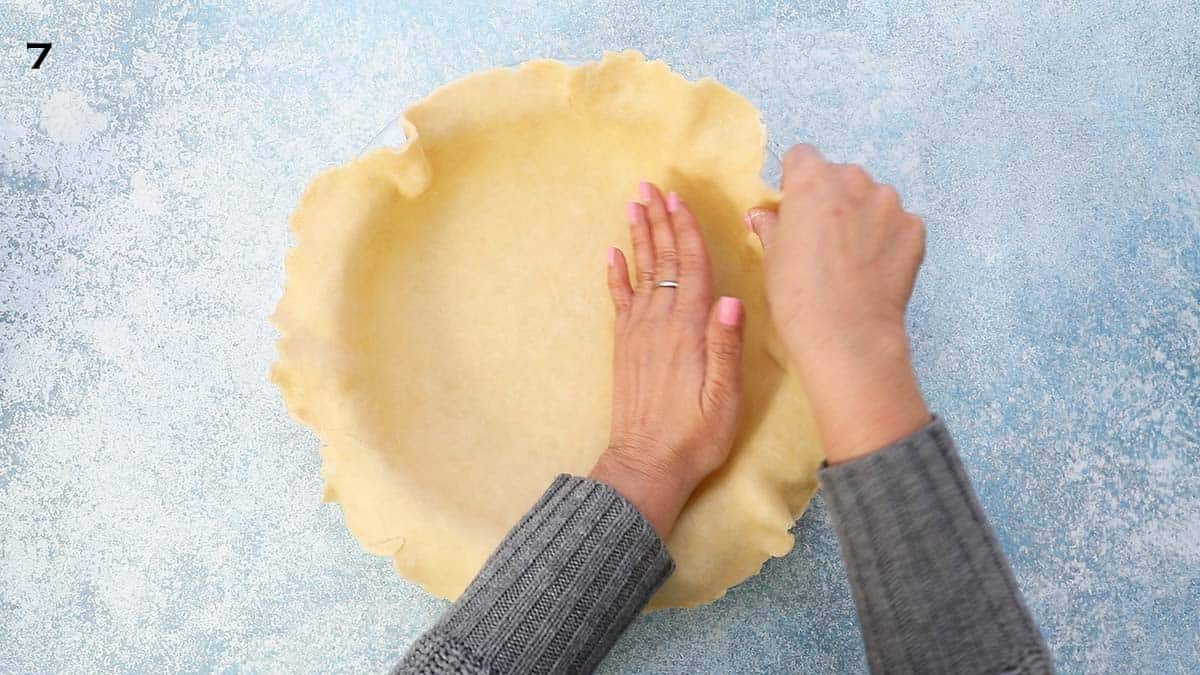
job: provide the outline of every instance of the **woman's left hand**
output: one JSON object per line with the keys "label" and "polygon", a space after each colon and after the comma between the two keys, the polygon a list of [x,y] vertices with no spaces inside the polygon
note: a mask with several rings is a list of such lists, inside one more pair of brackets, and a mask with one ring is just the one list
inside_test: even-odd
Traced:
{"label": "woman's left hand", "polygon": [[[713,303],[711,271],[706,248],[693,214],[674,192],[665,199],[652,183],[639,184],[641,203],[630,203],[628,208],[637,274],[636,288],[632,287],[624,254],[615,247],[609,250],[608,283],[615,308],[613,411],[610,443],[589,476],[610,485],[638,508],[662,538],[666,538],[695,486],[727,459],[735,432],[741,389],[742,306],[736,298],[723,297]],[[659,286],[664,281],[676,281],[677,287]]]}

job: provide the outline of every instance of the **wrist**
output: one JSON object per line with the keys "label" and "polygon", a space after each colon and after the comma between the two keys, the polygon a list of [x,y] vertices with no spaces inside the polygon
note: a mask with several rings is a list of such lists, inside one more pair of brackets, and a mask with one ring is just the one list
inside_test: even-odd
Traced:
{"label": "wrist", "polygon": [[[909,341],[903,323],[874,322],[861,318],[850,319],[840,318],[835,320],[818,320],[812,322],[812,328],[806,331],[794,333],[787,342],[789,355],[799,370],[820,370],[831,366],[841,368],[851,366],[857,368],[878,365],[888,365],[900,362],[907,363],[909,358]],[[822,329],[814,330],[818,325]]]}
{"label": "wrist", "polygon": [[589,474],[588,478],[607,484],[638,509],[663,540],[667,539],[675,522],[698,482],[694,480],[684,471],[672,471],[669,467],[659,466],[627,457],[623,451],[611,447],[602,454]]}
{"label": "wrist", "polygon": [[805,389],[824,446],[827,462],[832,465],[849,461],[887,446],[920,429],[931,417],[918,387],[909,356],[907,337],[899,331],[891,334],[880,333],[875,341],[840,341],[828,346],[819,353],[796,359],[796,365]]}

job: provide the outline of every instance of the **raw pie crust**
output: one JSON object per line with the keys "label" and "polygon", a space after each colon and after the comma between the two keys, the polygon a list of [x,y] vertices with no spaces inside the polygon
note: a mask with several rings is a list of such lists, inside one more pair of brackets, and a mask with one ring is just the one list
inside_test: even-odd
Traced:
{"label": "raw pie crust", "polygon": [[586,475],[608,439],[611,389],[612,311],[605,284],[605,250],[614,243],[631,252],[624,207],[643,178],[680,193],[697,214],[712,256],[716,293],[740,297],[745,304],[745,387],[739,431],[730,461],[694,493],[667,543],[678,568],[647,608],[693,606],[712,601],[794,545],[789,529],[813,494],[822,455],[802,390],[791,374],[770,326],[762,284],[761,251],[741,225],[745,209],[777,198],[759,176],[766,137],[757,111],[749,102],[713,80],[689,81],[631,51],[574,67],[546,59],[474,74],[440,88],[406,111],[402,120],[408,141],[401,149],[382,149],[317,176],[289,220],[297,241],[286,257],[286,289],[272,318],[281,335],[270,379],[279,385],[289,411],[321,437],[325,501],[340,501],[348,528],[368,552],[392,557],[399,573],[440,597],[456,598],[498,543],[559,472]]}

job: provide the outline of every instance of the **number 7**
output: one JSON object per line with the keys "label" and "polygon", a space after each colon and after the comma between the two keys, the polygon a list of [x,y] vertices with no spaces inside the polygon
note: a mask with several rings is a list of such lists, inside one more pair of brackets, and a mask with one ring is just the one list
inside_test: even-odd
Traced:
{"label": "number 7", "polygon": [[27,50],[36,49],[42,50],[40,54],[32,65],[32,69],[39,69],[51,49],[52,43],[47,42],[43,43],[35,42],[27,42],[26,46]]}

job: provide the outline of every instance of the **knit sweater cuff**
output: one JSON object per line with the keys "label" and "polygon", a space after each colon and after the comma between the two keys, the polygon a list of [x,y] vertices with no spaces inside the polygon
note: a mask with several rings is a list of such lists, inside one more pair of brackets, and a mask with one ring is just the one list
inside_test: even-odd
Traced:
{"label": "knit sweater cuff", "polygon": [[1024,604],[1012,574],[970,484],[950,436],[941,419],[935,418],[929,425],[899,442],[853,461],[821,469],[820,478],[839,540],[859,615],[868,660],[874,673],[886,670],[946,672],[1051,672],[1049,653]]}
{"label": "knit sweater cuff", "polygon": [[661,539],[637,509],[612,488],[599,482],[563,474],[558,476],[537,503],[508,534],[469,587],[432,628],[413,645],[396,672],[590,672],[673,569],[673,563]]}

